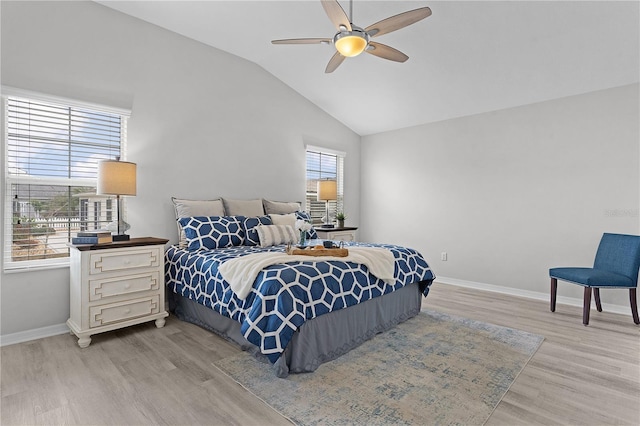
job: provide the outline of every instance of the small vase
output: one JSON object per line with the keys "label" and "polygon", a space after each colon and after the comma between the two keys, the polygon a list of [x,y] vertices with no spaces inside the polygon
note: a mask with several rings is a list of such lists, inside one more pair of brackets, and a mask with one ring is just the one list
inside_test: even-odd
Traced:
{"label": "small vase", "polygon": [[337,227],[339,228],[343,228],[344,226],[344,220],[338,220],[337,223]]}
{"label": "small vase", "polygon": [[306,243],[307,236],[307,232],[305,231],[300,231],[300,235],[299,244],[300,246],[304,246]]}

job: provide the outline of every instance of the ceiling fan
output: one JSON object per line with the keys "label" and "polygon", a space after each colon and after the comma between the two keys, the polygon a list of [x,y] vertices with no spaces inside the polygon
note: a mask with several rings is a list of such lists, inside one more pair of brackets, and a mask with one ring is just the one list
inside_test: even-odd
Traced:
{"label": "ceiling fan", "polygon": [[427,6],[395,15],[375,23],[363,29],[353,24],[353,0],[350,0],[350,17],[348,17],[337,0],[321,0],[322,5],[329,18],[338,31],[332,38],[305,38],[272,40],[272,44],[333,44],[337,51],[330,60],[324,72],[331,73],[348,57],[353,57],[365,52],[381,58],[398,62],[405,62],[409,57],[398,50],[386,45],[370,40],[375,37],[395,31],[417,22],[431,15],[431,9]]}

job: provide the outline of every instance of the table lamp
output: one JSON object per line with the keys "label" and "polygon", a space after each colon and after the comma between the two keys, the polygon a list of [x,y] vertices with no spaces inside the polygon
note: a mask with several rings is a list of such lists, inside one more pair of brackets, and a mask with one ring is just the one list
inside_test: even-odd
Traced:
{"label": "table lamp", "polygon": [[337,200],[337,182],[334,180],[319,180],[317,183],[317,201],[325,201],[326,209],[326,214],[324,218],[324,224],[321,226],[324,228],[332,228],[335,226],[330,222],[329,215],[329,201]]}
{"label": "table lamp", "polygon": [[115,224],[113,222],[107,226],[107,229],[115,233],[112,237],[112,241],[128,241],[130,236],[125,233],[131,226],[122,219],[122,213],[121,196],[136,196],[136,163],[121,161],[117,156],[115,160],[104,160],[98,162],[97,194],[102,195],[115,195],[117,204],[117,218]]}

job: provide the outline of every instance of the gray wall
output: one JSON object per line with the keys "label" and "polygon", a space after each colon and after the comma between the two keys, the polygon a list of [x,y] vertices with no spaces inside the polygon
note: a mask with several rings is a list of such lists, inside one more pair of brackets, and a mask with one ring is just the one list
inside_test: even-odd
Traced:
{"label": "gray wall", "polygon": [[[177,240],[170,197],[209,198],[220,196],[243,198],[263,197],[282,200],[304,199],[304,142],[346,151],[345,205],[350,225],[360,225],[359,236],[366,240],[401,243],[421,250],[439,276],[536,292],[548,292],[547,268],[559,265],[590,265],[602,232],[639,233],[639,164],[638,85],[629,86],[365,137],[361,143],[357,135],[254,64],[91,2],[1,2],[1,84],[130,109],[128,159],[138,163],[138,196],[128,199],[132,236],[158,236]],[[51,270],[1,274],[0,335],[5,335],[64,323],[69,315],[68,267]],[[603,302],[627,307],[625,291],[603,292]],[[558,289],[561,296],[581,298],[579,289],[566,284]],[[441,251],[448,251],[449,261],[439,261]]]}
{"label": "gray wall", "polygon": [[[438,276],[541,293],[549,292],[548,268],[556,266],[591,266],[602,232],[639,234],[639,86],[635,84],[607,90],[364,137],[362,143],[361,210],[361,236],[366,240],[395,242],[413,246],[423,253]],[[611,290],[602,292],[602,302],[623,306],[628,312],[628,291]],[[581,298],[583,294],[578,286],[560,284],[558,296]],[[448,252],[448,261],[440,261],[441,252]]]}
{"label": "gray wall", "polygon": [[[359,216],[360,137],[255,64],[91,2],[15,2],[1,1],[1,81],[3,85],[86,101],[131,109],[128,137],[128,160],[138,163],[138,195],[128,199],[130,235],[166,237],[176,242],[177,234],[170,197],[211,198],[222,196],[245,199],[261,197],[278,200],[305,200],[305,142],[345,152],[345,209],[350,213],[350,224],[357,225]],[[0,334],[4,335],[64,323],[69,315],[69,270],[63,268],[36,272],[2,273]]]}

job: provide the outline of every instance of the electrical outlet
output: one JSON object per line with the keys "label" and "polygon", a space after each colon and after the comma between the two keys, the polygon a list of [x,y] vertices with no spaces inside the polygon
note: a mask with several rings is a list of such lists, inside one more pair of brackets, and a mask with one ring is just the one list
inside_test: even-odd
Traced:
{"label": "electrical outlet", "polygon": [[441,260],[443,261],[447,261],[447,252],[442,252],[441,255]]}

